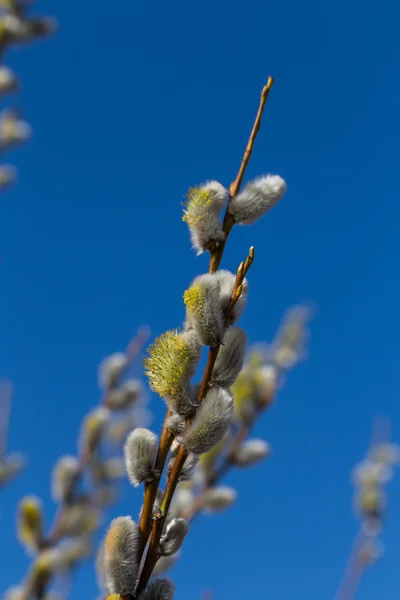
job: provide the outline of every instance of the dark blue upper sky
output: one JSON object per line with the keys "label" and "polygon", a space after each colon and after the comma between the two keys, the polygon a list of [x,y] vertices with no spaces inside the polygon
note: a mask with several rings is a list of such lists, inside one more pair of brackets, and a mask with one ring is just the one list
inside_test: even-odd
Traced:
{"label": "dark blue upper sky", "polygon": [[[222,264],[234,270],[252,244],[258,253],[250,275],[250,301],[243,320],[251,341],[269,340],[285,308],[307,298],[316,302],[309,359],[290,375],[276,405],[256,429],[275,449],[270,462],[226,479],[240,491],[237,503],[228,514],[196,521],[185,544],[184,555],[173,575],[177,585],[176,600],[196,600],[203,588],[213,588],[216,600],[254,598],[322,600],[332,598],[356,529],[351,507],[350,469],[366,450],[374,416],[385,413],[392,417],[394,437],[400,440],[399,375],[400,303],[398,221],[400,216],[398,167],[400,123],[399,34],[400,5],[392,0],[355,2],[225,2],[99,2],[39,2],[40,12],[53,12],[61,22],[58,36],[50,41],[11,53],[8,62],[23,78],[23,90],[17,101],[34,127],[34,139],[11,157],[20,169],[20,182],[0,200],[0,356],[1,374],[12,378],[16,388],[8,446],[29,453],[29,470],[2,494],[0,522],[0,590],[20,579],[29,562],[14,538],[15,504],[23,492],[43,494],[49,522],[54,509],[49,497],[49,473],[58,455],[74,451],[78,425],[83,413],[97,402],[96,368],[102,356],[123,348],[139,323],[149,323],[155,335],[183,321],[182,293],[193,276],[207,269],[207,257],[195,257],[181,215],[181,199],[189,186],[214,177],[227,186],[236,174],[258,102],[259,93],[269,73],[276,78],[247,177],[269,172],[281,174],[288,182],[288,194],[279,206],[253,227],[234,229]],[[400,479],[391,486],[391,505],[384,537],[387,548],[385,559],[366,577],[360,599],[399,599]],[[79,577],[73,598],[95,598],[94,570],[88,567]],[[138,512],[140,494],[127,488],[118,513]],[[165,406],[155,396],[151,404],[158,429]]]}

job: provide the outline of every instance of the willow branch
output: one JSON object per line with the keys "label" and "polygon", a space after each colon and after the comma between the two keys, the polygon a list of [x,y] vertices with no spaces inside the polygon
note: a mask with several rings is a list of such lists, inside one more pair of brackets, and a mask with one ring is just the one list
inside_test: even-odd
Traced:
{"label": "willow branch", "polygon": [[[259,106],[246,148],[236,178],[231,184],[229,188],[230,199],[237,195],[240,189],[247,166],[250,159],[256,138],[261,124],[261,120],[268,97],[274,81],[272,77],[268,77],[267,83],[262,90],[260,100]],[[231,230],[235,222],[232,216],[229,212],[229,201],[223,221],[223,231],[225,235],[224,241],[220,243],[218,247],[210,253],[210,261],[209,272],[213,273],[218,270],[223,254],[225,246]]]}

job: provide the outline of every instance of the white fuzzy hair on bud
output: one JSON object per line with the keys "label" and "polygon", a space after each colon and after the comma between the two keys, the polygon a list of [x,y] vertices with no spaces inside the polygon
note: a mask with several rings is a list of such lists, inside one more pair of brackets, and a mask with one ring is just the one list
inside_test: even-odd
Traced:
{"label": "white fuzzy hair on bud", "polygon": [[244,355],[246,350],[247,336],[243,329],[237,327],[233,327],[227,330],[223,338],[221,346],[218,353],[212,376],[212,384],[221,387],[228,387],[232,386],[242,368]]}
{"label": "white fuzzy hair on bud", "polygon": [[139,596],[139,600],[172,600],[175,591],[175,587],[172,581],[167,578],[162,579],[151,579],[145,591]]}
{"label": "white fuzzy hair on bud", "polygon": [[[189,453],[189,454],[185,461],[184,465],[181,470],[179,477],[179,482],[188,481],[192,476],[199,459],[198,455],[193,453]],[[174,465],[175,461],[175,456],[172,456],[169,461],[167,471],[167,476],[169,477]]]}
{"label": "white fuzzy hair on bud", "polygon": [[118,382],[127,366],[128,361],[127,356],[123,353],[115,353],[103,359],[99,366],[99,383],[101,387],[107,390],[115,386]]}
{"label": "white fuzzy hair on bud", "polygon": [[10,109],[5,109],[0,115],[0,143],[3,148],[7,148],[26,141],[31,137],[32,133],[31,126],[25,121],[21,119],[17,111]]}
{"label": "white fuzzy hair on bud", "polygon": [[246,467],[254,464],[262,460],[270,455],[270,447],[268,443],[261,439],[252,439],[244,442],[235,454],[234,461],[236,465],[242,467]]}
{"label": "white fuzzy hair on bud", "polygon": [[[220,282],[220,295],[222,308],[225,313],[228,306],[236,279],[235,275],[229,271],[225,270],[219,270],[216,274]],[[242,284],[242,291],[240,296],[234,306],[229,318],[229,324],[233,324],[239,319],[242,314],[247,301],[248,293],[248,282],[245,277]]]}
{"label": "white fuzzy hair on bud", "polygon": [[16,168],[12,165],[7,165],[5,164],[0,166],[0,190],[5,189],[12,185],[16,181],[18,173]]}
{"label": "white fuzzy hair on bud", "polygon": [[186,307],[186,324],[197,332],[202,344],[207,346],[214,347],[221,342],[225,328],[224,323],[224,317],[220,295],[220,282],[217,274],[205,274],[195,278],[189,289],[184,292],[184,300]]}
{"label": "white fuzzy hair on bud", "polygon": [[221,243],[225,238],[220,219],[220,212],[227,200],[229,193],[221,184],[216,181],[210,181],[200,186],[189,189],[185,206],[183,220],[187,222],[190,231],[193,248],[197,250],[198,255],[204,251]]}
{"label": "white fuzzy hair on bud", "polygon": [[184,431],[186,422],[184,418],[180,415],[176,413],[172,413],[168,418],[166,422],[166,427],[174,434],[175,438],[181,436]]}
{"label": "white fuzzy hair on bud", "polygon": [[130,379],[123,383],[120,388],[111,390],[108,395],[107,400],[107,406],[114,410],[124,410],[128,408],[141,397],[142,385],[140,381],[136,379]]}
{"label": "white fuzzy hair on bud", "polygon": [[244,224],[252,224],[277,204],[281,199],[285,193],[287,188],[285,181],[278,175],[264,175],[249,183],[244,187],[243,191],[236,196],[232,198],[229,204],[229,211],[237,223]]}
{"label": "white fuzzy hair on bud", "polygon": [[192,490],[184,483],[178,484],[177,489],[173,497],[170,509],[167,516],[167,521],[171,520],[175,517],[179,517],[192,503],[194,499],[194,495]]}
{"label": "white fuzzy hair on bud", "polygon": [[203,510],[207,513],[212,514],[223,510],[231,506],[234,502],[236,500],[237,494],[235,490],[227,486],[219,486],[206,491],[204,499]]}
{"label": "white fuzzy hair on bud", "polygon": [[137,428],[129,434],[124,447],[125,463],[127,474],[132,485],[137,486],[143,482],[148,482],[154,479],[155,474],[153,468],[154,462],[156,457],[158,445],[158,436],[146,428]]}
{"label": "white fuzzy hair on bud", "polygon": [[115,518],[111,523],[105,538],[102,555],[100,561],[101,567],[104,573],[104,579],[107,588],[110,594],[133,595],[135,590],[137,572],[138,568],[137,561],[137,553],[139,545],[139,532],[137,524],[128,516]]}
{"label": "white fuzzy hair on bud", "polygon": [[233,401],[232,396],[227,389],[214,387],[209,390],[201,405],[198,409],[194,418],[183,437],[183,443],[187,450],[196,454],[201,454],[207,452],[222,439],[226,432],[232,419],[233,409]]}
{"label": "white fuzzy hair on bud", "polygon": [[67,501],[73,491],[79,472],[79,461],[75,456],[65,455],[59,459],[53,471],[52,480],[52,493],[53,499],[59,502],[62,501]]}
{"label": "white fuzzy hair on bud", "polygon": [[186,520],[182,518],[173,518],[167,526],[165,531],[160,540],[159,551],[162,556],[170,556],[176,553],[180,549],[185,538],[189,530],[189,526]]}

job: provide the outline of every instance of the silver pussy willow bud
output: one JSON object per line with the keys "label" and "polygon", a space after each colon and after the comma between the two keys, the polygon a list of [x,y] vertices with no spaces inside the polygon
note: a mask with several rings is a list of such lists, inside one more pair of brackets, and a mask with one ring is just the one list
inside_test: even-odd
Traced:
{"label": "silver pussy willow bud", "polygon": [[102,557],[102,568],[104,572],[104,580],[109,593],[125,595],[134,594],[138,567],[137,562],[137,553],[139,545],[139,532],[137,524],[129,516],[115,518],[111,523],[104,541]]}
{"label": "silver pussy willow bud", "polygon": [[184,483],[178,484],[177,489],[173,497],[170,509],[167,516],[167,520],[171,520],[175,517],[179,517],[194,501],[194,495],[192,490]]}
{"label": "silver pussy willow bud", "polygon": [[400,446],[396,444],[390,443],[383,443],[375,446],[371,449],[370,454],[371,460],[377,463],[391,467],[397,466],[400,461]]}
{"label": "silver pussy willow bud", "polygon": [[268,443],[263,440],[259,439],[252,439],[254,440],[249,440],[243,443],[236,453],[234,458],[234,462],[237,466],[244,467],[250,466],[262,460],[270,455],[270,447]]}
{"label": "silver pussy willow bud", "polygon": [[[236,279],[235,275],[229,271],[225,270],[219,270],[216,274],[220,282],[220,295],[222,308],[225,313],[228,306]],[[228,324],[233,324],[239,319],[242,314],[247,301],[248,293],[248,280],[245,278],[242,284],[242,291],[239,298],[235,304],[231,313],[229,316]]]}
{"label": "silver pussy willow bud", "polygon": [[217,274],[205,274],[195,278],[189,289],[184,292],[184,300],[186,307],[186,315],[187,325],[195,330],[199,336],[203,345],[214,347],[218,345],[222,339],[224,331],[224,316],[221,303],[220,292],[220,282]]}
{"label": "silver pussy willow bud", "polygon": [[4,66],[0,66],[0,95],[3,95],[7,93],[15,91],[18,87],[18,81],[14,73],[8,68]]}
{"label": "silver pussy willow bud", "polygon": [[55,33],[58,27],[57,21],[53,18],[49,17],[37,17],[24,20],[8,13],[1,21],[6,35],[7,42],[13,44],[23,44],[28,43],[40,38],[47,37]]}
{"label": "silver pussy willow bud", "polygon": [[287,188],[285,181],[280,176],[274,175],[266,175],[260,177],[246,185],[241,193],[231,199],[229,206],[229,212],[238,224],[252,224],[278,203],[285,193]]}
{"label": "silver pussy willow bud", "polygon": [[193,413],[195,406],[191,401],[189,383],[200,357],[201,346],[199,337],[195,331],[191,330],[181,333],[171,330],[158,337],[148,350],[149,356],[144,362],[146,374],[149,378],[151,387],[162,397],[164,397],[169,407],[176,413],[187,416]]}
{"label": "silver pussy willow bud", "polygon": [[16,585],[7,589],[2,597],[2,600],[23,600],[25,592],[26,592],[25,587],[24,585]]}
{"label": "silver pussy willow bud", "polygon": [[[191,453],[190,452],[185,461],[184,465],[181,470],[178,481],[181,482],[190,480],[192,476],[199,459],[198,455]],[[175,456],[172,456],[169,461],[167,471],[167,476],[169,477],[174,465],[175,461]]]}
{"label": "silver pussy willow bud", "polygon": [[74,456],[67,455],[60,458],[53,471],[52,478],[52,495],[54,500],[60,502],[60,501],[65,502],[69,500],[74,490],[75,485],[79,476],[79,460]]}
{"label": "silver pussy willow bud", "polygon": [[170,556],[176,553],[181,547],[185,537],[189,531],[189,526],[186,520],[182,518],[175,518],[167,525],[165,533],[160,540],[159,551],[162,556]]}
{"label": "silver pussy willow bud", "polygon": [[220,219],[220,212],[228,199],[229,193],[221,184],[216,181],[210,181],[198,187],[190,188],[187,194],[184,209],[183,221],[186,221],[189,227],[193,248],[197,250],[198,255],[204,251],[220,244],[225,238]]}
{"label": "silver pussy willow bud", "polygon": [[26,464],[26,460],[25,456],[19,453],[11,453],[5,456],[0,462],[0,487],[4,485],[10,481],[20,473],[24,468]]}
{"label": "silver pussy willow bud", "polygon": [[101,442],[104,431],[109,420],[109,412],[107,408],[103,407],[99,407],[88,413],[83,422],[80,437],[80,447],[82,452],[86,455],[91,456],[95,451]]}
{"label": "silver pussy willow bud", "polygon": [[232,386],[242,368],[244,355],[246,350],[247,336],[243,329],[237,327],[233,327],[226,331],[222,341],[213,371],[212,378],[212,384],[221,387],[228,387]]}
{"label": "silver pussy willow bud", "polygon": [[100,386],[106,390],[110,389],[116,385],[123,374],[128,365],[128,361],[127,356],[123,353],[114,353],[102,361],[99,366],[99,380]]}
{"label": "silver pussy willow bud", "polygon": [[308,336],[307,323],[311,317],[311,312],[308,306],[299,305],[292,308],[284,315],[281,325],[275,340],[272,345],[272,351],[274,363],[281,369],[289,369],[299,362],[305,355],[305,343]]}
{"label": "silver pussy willow bud", "polygon": [[132,485],[137,486],[143,482],[148,482],[154,479],[155,473],[153,467],[157,452],[158,444],[158,439],[156,434],[147,429],[141,428],[137,428],[129,434],[124,447],[125,464],[128,477]]}
{"label": "silver pussy willow bud", "polygon": [[183,437],[183,442],[187,450],[196,454],[201,454],[208,451],[221,440],[228,428],[232,418],[233,410],[233,401],[232,396],[228,390],[224,388],[211,388],[197,411],[194,418]]}
{"label": "silver pussy willow bud", "polygon": [[176,413],[172,413],[168,418],[166,422],[166,427],[173,433],[174,437],[178,437],[182,435],[184,431],[186,422],[184,418],[180,415]]}
{"label": "silver pussy willow bud", "polygon": [[175,592],[175,587],[173,583],[170,579],[165,578],[163,579],[154,579],[150,581],[145,591],[139,596],[139,600],[172,600]]}
{"label": "silver pussy willow bud", "polygon": [[142,392],[142,385],[140,381],[135,379],[131,379],[123,383],[120,388],[114,389],[111,390],[107,397],[107,406],[113,410],[125,410],[137,401],[139,400]]}
{"label": "silver pussy willow bud", "polygon": [[219,486],[206,491],[204,499],[203,510],[211,514],[221,511],[231,506],[236,499],[237,495],[236,491],[230,487],[224,486]]}

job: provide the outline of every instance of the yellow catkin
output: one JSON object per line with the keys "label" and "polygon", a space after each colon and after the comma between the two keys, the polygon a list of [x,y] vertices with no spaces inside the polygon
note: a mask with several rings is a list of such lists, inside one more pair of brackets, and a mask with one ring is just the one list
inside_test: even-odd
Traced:
{"label": "yellow catkin", "polygon": [[183,384],[187,368],[191,360],[192,356],[189,346],[185,343],[180,335],[175,330],[170,330],[165,333],[155,340],[149,349],[149,357],[144,360],[145,374],[149,377],[152,388],[161,396],[173,395]]}
{"label": "yellow catkin", "polygon": [[184,204],[184,213],[182,220],[186,222],[190,225],[194,224],[200,220],[204,209],[207,209],[212,203],[212,199],[209,191],[198,187],[194,187],[189,189],[186,195],[186,201]]}

